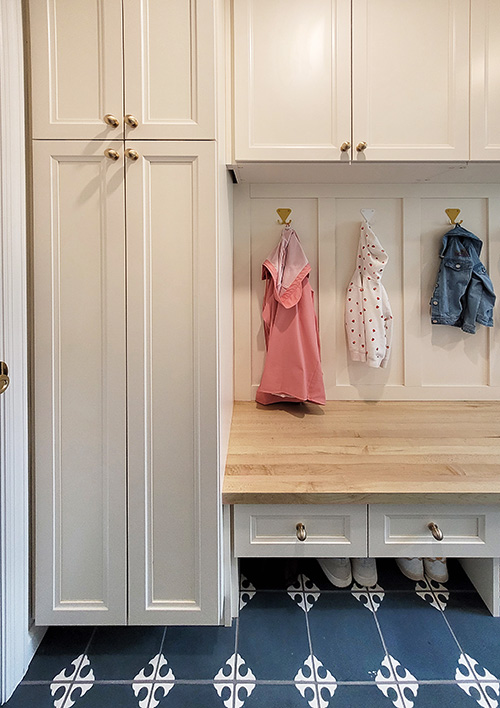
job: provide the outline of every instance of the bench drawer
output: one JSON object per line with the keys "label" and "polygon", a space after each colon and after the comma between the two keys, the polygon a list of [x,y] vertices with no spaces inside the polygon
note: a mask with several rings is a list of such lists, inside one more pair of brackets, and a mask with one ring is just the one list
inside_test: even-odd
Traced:
{"label": "bench drawer", "polygon": [[234,553],[236,557],[250,557],[254,556],[269,557],[365,557],[367,553],[367,505],[261,505],[234,505]]}
{"label": "bench drawer", "polygon": [[[371,557],[433,557],[437,556],[470,558],[479,557],[496,557],[500,555],[500,512],[494,507],[484,506],[434,505],[369,505],[369,553]],[[442,540],[437,540],[430,529],[429,524],[436,524],[434,530],[437,536],[442,532]]]}

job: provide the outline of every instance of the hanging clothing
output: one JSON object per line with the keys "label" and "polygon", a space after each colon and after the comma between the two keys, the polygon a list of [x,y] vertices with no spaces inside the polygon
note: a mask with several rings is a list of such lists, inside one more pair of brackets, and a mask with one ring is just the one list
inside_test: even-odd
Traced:
{"label": "hanging clothing", "polygon": [[482,241],[475,235],[458,224],[444,235],[440,255],[441,260],[437,280],[430,303],[432,324],[443,324],[459,327],[466,333],[474,334],[476,331],[475,322],[489,327],[493,326],[493,309],[496,299],[491,281],[486,270],[479,257],[482,249]]}
{"label": "hanging clothing", "polygon": [[297,402],[308,401],[324,405],[326,401],[320,358],[320,347],[317,317],[314,308],[314,294],[309,281],[310,265],[295,231],[288,226],[283,229],[280,242],[262,265],[262,278],[266,282],[262,313],[266,347],[266,356],[263,375],[256,396],[256,402],[266,405],[271,403],[287,401]]}
{"label": "hanging clothing", "polygon": [[388,297],[381,280],[388,257],[368,222],[361,225],[355,271],[348,286],[346,295],[345,318],[346,336],[351,359],[355,361],[367,362],[370,367],[385,368],[390,358],[392,335],[392,313]]}

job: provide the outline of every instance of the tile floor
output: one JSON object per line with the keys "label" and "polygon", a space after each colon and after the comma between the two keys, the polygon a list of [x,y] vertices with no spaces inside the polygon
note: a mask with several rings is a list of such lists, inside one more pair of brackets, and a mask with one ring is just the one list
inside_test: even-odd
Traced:
{"label": "tile floor", "polygon": [[450,579],[446,586],[431,582],[414,583],[401,575],[392,560],[378,561],[379,583],[371,589],[356,586],[340,591],[329,584],[315,560],[292,561],[270,560],[247,560],[241,562],[240,617],[231,627],[140,627],[50,628],[23,681],[7,704],[8,708],[183,708],[359,708],[438,708],[494,707],[500,704],[500,619],[492,618],[456,561],[449,561]]}

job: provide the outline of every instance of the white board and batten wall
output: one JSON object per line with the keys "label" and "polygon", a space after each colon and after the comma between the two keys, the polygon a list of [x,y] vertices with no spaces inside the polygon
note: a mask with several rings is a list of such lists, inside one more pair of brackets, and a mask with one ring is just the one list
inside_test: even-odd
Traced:
{"label": "white board and batten wall", "polygon": [[[261,278],[261,264],[279,240],[281,229],[277,222],[276,208],[291,208],[292,227],[296,230],[312,266],[311,283],[315,292],[327,399],[372,400],[476,400],[497,399],[500,395],[500,358],[499,307],[494,308],[494,328],[478,325],[476,335],[466,334],[456,327],[431,325],[429,303],[437,276],[442,236],[451,228],[445,208],[459,208],[464,227],[476,234],[483,242],[482,260],[491,276],[496,293],[500,295],[500,188],[496,185],[448,185],[442,184],[356,185],[240,184],[235,189],[234,230],[235,400],[254,400],[266,357],[261,315],[264,284]],[[391,361],[386,369],[375,369],[349,359],[345,340],[344,309],[346,288],[354,271],[361,219],[360,208],[375,209],[372,226],[389,256],[383,279],[393,309],[394,327]]]}

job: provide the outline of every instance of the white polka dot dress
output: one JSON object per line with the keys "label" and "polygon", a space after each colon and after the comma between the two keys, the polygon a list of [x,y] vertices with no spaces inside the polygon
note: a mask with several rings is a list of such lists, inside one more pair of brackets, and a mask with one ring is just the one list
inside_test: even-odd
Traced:
{"label": "white polka dot dress", "polygon": [[362,223],[355,270],[347,289],[345,314],[346,337],[351,360],[365,362],[371,367],[377,368],[386,366],[390,358],[392,337],[392,313],[388,297],[381,280],[388,257],[368,223]]}

